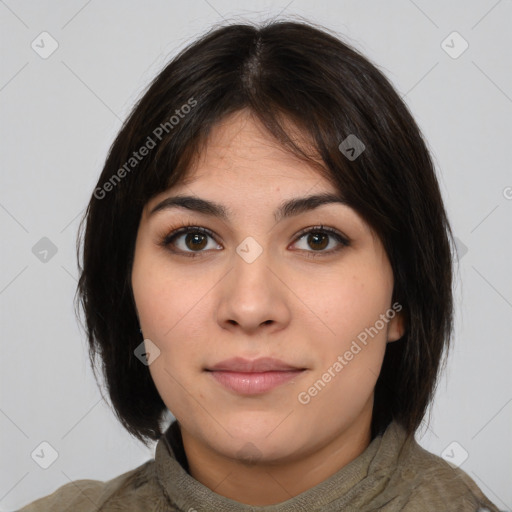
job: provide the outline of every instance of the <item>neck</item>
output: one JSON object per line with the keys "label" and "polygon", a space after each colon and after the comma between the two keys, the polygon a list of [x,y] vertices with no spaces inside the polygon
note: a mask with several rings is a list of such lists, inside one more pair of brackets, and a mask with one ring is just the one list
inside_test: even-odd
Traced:
{"label": "neck", "polygon": [[271,505],[285,501],[313,487],[327,479],[356,458],[367,448],[371,440],[371,416],[364,415],[346,429],[323,443],[312,447],[308,453],[304,453],[293,460],[282,463],[261,460],[256,463],[227,458],[212,449],[205,443],[191,436],[189,432],[182,429],[182,437],[191,476],[216,493],[225,497],[247,505],[260,506]]}

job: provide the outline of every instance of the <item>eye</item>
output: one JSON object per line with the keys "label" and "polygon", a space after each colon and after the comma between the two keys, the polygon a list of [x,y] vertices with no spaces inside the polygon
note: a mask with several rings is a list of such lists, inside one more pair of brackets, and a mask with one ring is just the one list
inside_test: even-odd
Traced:
{"label": "eye", "polygon": [[[308,252],[307,257],[326,256],[339,251],[344,247],[351,245],[348,239],[336,230],[322,226],[316,226],[311,228],[307,228],[299,233],[297,240],[300,242],[304,240],[306,246],[314,249],[311,251],[306,248],[301,248],[299,249]],[[323,250],[330,245],[333,239],[335,240],[334,247],[329,250]]]}
{"label": "eye", "polygon": [[[210,244],[214,247],[208,247],[208,236],[214,240],[213,233],[206,228],[197,226],[188,225],[177,229],[173,230],[160,241],[160,245],[167,247],[172,246],[172,251],[176,253],[180,253],[186,256],[195,257],[197,253],[204,252],[203,249],[222,248],[217,242]],[[175,246],[178,250],[173,250]]]}

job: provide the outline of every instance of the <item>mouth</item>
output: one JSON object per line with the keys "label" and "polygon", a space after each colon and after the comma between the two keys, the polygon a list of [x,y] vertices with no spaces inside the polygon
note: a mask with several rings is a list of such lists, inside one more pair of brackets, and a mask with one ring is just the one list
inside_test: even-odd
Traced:
{"label": "mouth", "polygon": [[247,395],[256,395],[265,393],[303,374],[308,369],[289,364],[281,360],[270,358],[261,358],[254,360],[249,360],[241,358],[234,358],[220,362],[211,367],[205,369],[215,380],[226,388],[238,394]]}

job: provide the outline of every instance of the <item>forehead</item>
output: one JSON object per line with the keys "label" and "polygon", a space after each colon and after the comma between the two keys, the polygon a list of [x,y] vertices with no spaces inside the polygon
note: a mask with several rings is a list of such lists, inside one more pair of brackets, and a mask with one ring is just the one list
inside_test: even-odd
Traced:
{"label": "forehead", "polygon": [[[229,182],[230,186],[240,185],[249,190],[259,184],[264,184],[268,187],[278,188],[284,186],[299,190],[307,190],[315,185],[323,191],[335,191],[334,187],[311,164],[299,158],[281,145],[249,111],[243,110],[230,115],[213,127],[206,142],[204,149],[192,163],[183,181],[184,185],[211,183],[218,184]],[[307,137],[288,121],[286,132],[320,164],[320,159],[307,141]]]}

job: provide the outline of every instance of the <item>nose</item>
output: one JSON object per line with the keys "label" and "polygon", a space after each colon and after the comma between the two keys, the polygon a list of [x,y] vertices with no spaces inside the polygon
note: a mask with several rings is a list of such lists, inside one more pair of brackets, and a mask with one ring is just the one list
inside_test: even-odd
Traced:
{"label": "nose", "polygon": [[233,266],[221,282],[217,292],[217,321],[223,329],[249,334],[262,330],[267,334],[283,329],[289,324],[291,316],[289,300],[292,294],[286,282],[286,278],[267,252],[263,251],[254,261],[245,258],[236,253],[233,258]]}

